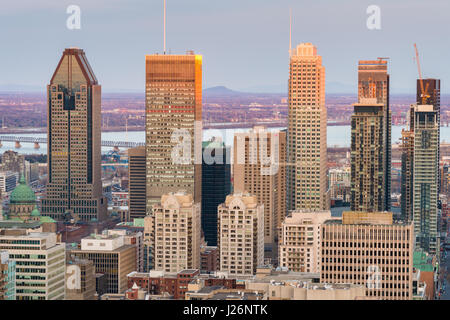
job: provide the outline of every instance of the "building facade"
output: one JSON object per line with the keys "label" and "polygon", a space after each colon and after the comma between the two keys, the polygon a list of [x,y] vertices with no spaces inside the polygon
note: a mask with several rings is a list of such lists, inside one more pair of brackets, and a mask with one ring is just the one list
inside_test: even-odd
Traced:
{"label": "building facade", "polygon": [[0,231],[0,250],[7,250],[9,254],[9,259],[15,261],[16,267],[16,300],[65,300],[65,243],[57,243],[57,237],[55,233],[40,233],[28,232],[24,229],[16,229],[14,230],[4,230]]}
{"label": "building facade", "polygon": [[125,244],[125,236],[114,234],[110,235],[106,234],[102,235],[94,234],[81,240],[81,249],[71,250],[70,254],[76,258],[83,260],[91,260],[94,264],[96,274],[103,274],[106,280],[105,293],[123,293],[127,288],[127,275],[131,272],[136,270],[136,249],[135,245],[129,245]]}
{"label": "building facade", "polygon": [[146,215],[146,152],[145,147],[139,147],[135,148],[128,149],[129,173],[129,211],[130,219],[139,218],[144,218]]}
{"label": "building facade", "polygon": [[47,129],[48,143],[47,158],[48,181],[46,188],[46,196],[42,201],[42,214],[57,220],[63,220],[72,217],[82,221],[105,220],[107,211],[107,202],[102,193],[101,170],[101,88],[91,68],[83,50],[75,48],[65,50],[47,88],[48,104],[48,124]]}
{"label": "building facade", "polygon": [[230,147],[226,147],[223,142],[213,141],[203,142],[203,154],[208,156],[208,160],[204,155],[202,165],[202,197],[201,220],[203,234],[208,246],[217,246],[217,209],[218,205],[224,202],[227,195],[231,193],[231,170]]}
{"label": "building facade", "polygon": [[200,250],[201,228],[201,204],[194,202],[193,196],[184,192],[177,192],[161,196],[161,204],[154,205],[152,214],[154,219],[154,238],[153,242],[154,258],[154,269],[158,271],[174,272],[178,272],[184,269],[200,269]]}
{"label": "building facade", "polygon": [[264,205],[258,203],[257,198],[247,193],[235,193],[235,194],[227,196],[226,201],[218,207],[218,243],[220,258],[220,271],[227,272],[231,275],[251,275],[255,273],[258,266],[264,264]]}
{"label": "building facade", "polygon": [[384,105],[376,102],[374,98],[362,99],[363,103],[358,104],[354,104],[354,111],[351,118],[351,211],[376,212],[386,211],[386,177],[385,172],[386,168],[385,153],[386,136],[384,127],[386,123],[385,116]]}
{"label": "building facade", "polygon": [[279,265],[288,269],[294,272],[307,272],[320,273],[321,251],[321,243],[320,239],[321,225],[324,221],[331,219],[331,211],[311,211],[294,210],[288,215],[282,225],[282,235],[280,243],[279,256]]}
{"label": "building facade", "polygon": [[351,283],[366,286],[366,297],[388,300],[412,300],[412,278],[413,268],[414,232],[412,223],[393,223],[392,212],[344,212],[342,220],[332,219],[325,222],[321,227],[322,255],[320,279],[321,283]]}
{"label": "building facade", "polygon": [[277,244],[281,226],[280,224],[286,215],[286,191],[285,186],[286,168],[284,160],[286,156],[286,132],[282,131],[271,132],[264,127],[257,126],[246,133],[235,133],[234,138],[234,153],[233,170],[234,192],[247,192],[257,197],[258,203],[264,204],[264,242],[268,252],[267,256],[276,259]]}
{"label": "building facade", "polygon": [[4,250],[0,250],[0,300],[16,300],[16,285],[15,287],[16,279],[16,264],[14,260],[10,259],[8,251]]}
{"label": "building facade", "polygon": [[[383,180],[384,182],[382,186],[384,190],[383,194],[384,200],[383,210],[390,210],[391,204],[391,121],[390,100],[390,96],[389,92],[390,88],[390,77],[388,73],[388,64],[386,60],[380,57],[378,60],[360,60],[358,66],[358,103],[362,104],[365,99],[376,99],[376,103],[383,105],[382,111],[383,117],[383,123],[381,127],[383,139],[383,145],[381,146],[383,169]],[[360,210],[365,211],[365,209]],[[351,209],[355,210],[359,209]]]}
{"label": "building facade", "polygon": [[317,210],[329,210],[329,198],[327,184],[327,111],[325,105],[325,69],[322,64],[322,57],[318,55],[316,47],[309,43],[303,43],[290,51],[290,68],[288,102],[287,160],[288,164],[287,179],[287,200],[288,210],[300,209]]}
{"label": "building facade", "polygon": [[439,142],[438,137],[439,133],[437,113],[432,105],[416,105],[414,108],[414,159],[413,210],[414,230],[416,238],[416,246],[420,247],[431,254],[435,254],[439,249],[438,218],[438,198],[439,164]]}
{"label": "building facade", "polygon": [[201,202],[201,157],[202,138],[201,131],[202,109],[202,56],[191,53],[184,55],[146,55],[146,138],[147,214],[151,213],[153,205],[159,203],[163,194],[185,190],[194,197],[195,202]]}

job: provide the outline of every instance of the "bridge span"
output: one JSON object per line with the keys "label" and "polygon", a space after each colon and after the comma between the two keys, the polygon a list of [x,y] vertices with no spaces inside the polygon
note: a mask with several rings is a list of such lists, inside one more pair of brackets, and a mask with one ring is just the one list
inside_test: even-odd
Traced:
{"label": "bridge span", "polygon": [[[0,148],[3,141],[4,142],[16,142],[16,148],[20,147],[20,143],[34,143],[38,148],[40,144],[46,144],[48,139],[44,137],[18,136],[4,135],[0,137]],[[121,141],[101,140],[101,146],[108,147],[128,148],[132,148],[141,146],[145,146],[145,142],[131,142]]]}

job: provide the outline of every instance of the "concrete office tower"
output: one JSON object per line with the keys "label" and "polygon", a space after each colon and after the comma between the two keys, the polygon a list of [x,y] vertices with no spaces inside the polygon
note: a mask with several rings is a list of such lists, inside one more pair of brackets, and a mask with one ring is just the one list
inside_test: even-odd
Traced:
{"label": "concrete office tower", "polygon": [[16,300],[65,300],[65,243],[57,243],[57,235],[54,233],[37,233],[29,232],[24,229],[17,229],[13,230],[0,230],[0,250],[7,250],[9,254],[9,258],[16,262]]}
{"label": "concrete office tower", "polygon": [[351,118],[351,211],[376,212],[387,211],[386,202],[386,177],[385,172],[386,168],[385,155],[385,118],[384,105],[376,102],[375,98],[369,99],[362,99],[362,103],[354,104],[354,111]]}
{"label": "concrete office tower", "polygon": [[185,269],[200,269],[200,250],[201,228],[201,204],[194,201],[193,196],[182,191],[175,193],[170,193],[162,196],[159,204],[154,205],[153,209],[154,227],[154,269],[158,271],[174,272],[178,272]]}
{"label": "concrete office tower", "polygon": [[46,196],[42,201],[42,215],[58,220],[64,220],[71,216],[82,221],[89,221],[93,219],[102,220],[106,218],[107,208],[107,202],[102,193],[101,170],[101,88],[91,68],[83,50],[75,48],[65,49],[65,50],[47,88],[48,104],[48,161],[48,182],[46,188]]}
{"label": "concrete office tower", "polygon": [[234,192],[247,192],[257,197],[258,203],[264,204],[264,241],[268,257],[273,259],[277,258],[276,252],[278,239],[281,227],[281,223],[286,215],[286,193],[285,186],[286,168],[285,164],[286,150],[286,131],[269,132],[265,127],[256,126],[247,133],[235,133],[234,138],[233,167]]}
{"label": "concrete office tower", "polygon": [[324,221],[331,219],[331,211],[312,212],[297,210],[291,212],[286,218],[282,225],[282,236],[280,241],[279,260],[279,266],[285,267],[294,272],[298,272],[319,273],[321,260],[321,243],[320,239],[321,225]]}
{"label": "concrete office tower", "polygon": [[288,108],[287,157],[288,163],[287,180],[288,210],[300,209],[315,210],[326,210],[330,207],[327,186],[327,111],[325,105],[325,69],[322,65],[322,57],[318,55],[316,47],[309,43],[299,44],[296,49],[291,50],[290,59],[290,75],[289,79]]}
{"label": "concrete office tower", "polygon": [[439,247],[439,239],[437,227],[438,183],[439,160],[438,121],[437,111],[430,105],[416,105],[414,108],[414,166],[413,207],[414,230],[416,238],[416,246],[420,247],[432,254],[437,254]]}
{"label": "concrete office tower", "polygon": [[180,190],[186,190],[187,193],[192,194],[196,203],[201,203],[201,160],[202,134],[201,130],[202,110],[202,56],[189,53],[185,55],[146,55],[146,125],[147,197],[147,215],[151,212],[153,205],[159,203],[162,195]]}
{"label": "concrete office tower", "polygon": [[106,234],[93,234],[85,238],[81,239],[81,249],[72,250],[70,253],[72,257],[84,260],[91,260],[94,264],[96,273],[103,273],[106,280],[105,288],[106,293],[123,293],[127,288],[127,275],[136,269],[136,245],[126,244],[124,236],[116,234]]}
{"label": "concrete office tower", "polygon": [[217,246],[217,209],[218,205],[224,202],[226,198],[231,192],[231,154],[230,147],[226,147],[224,143],[220,141],[207,141],[203,143],[203,154],[208,155],[203,157],[202,168],[202,199],[201,218],[203,235],[205,240],[209,246]]}
{"label": "concrete office tower", "polygon": [[413,250],[414,246],[413,227],[412,223],[393,223],[392,212],[344,212],[342,219],[332,219],[324,222],[321,227],[322,259],[320,278],[320,283],[351,283],[366,286],[366,296],[386,300],[411,300],[412,294]]}
{"label": "concrete office tower", "polygon": [[383,188],[384,203],[383,210],[390,210],[391,202],[391,115],[389,97],[389,78],[387,61],[380,58],[377,60],[365,60],[359,61],[358,70],[358,103],[363,103],[363,100],[369,98],[376,98],[376,103],[383,104],[383,111],[382,109],[383,118],[382,133],[383,137],[382,156],[384,181]]}
{"label": "concrete office tower", "polygon": [[250,275],[255,274],[256,268],[264,263],[264,204],[258,204],[257,198],[247,193],[235,193],[226,197],[226,202],[218,206],[218,245],[220,257],[220,271],[225,271],[232,275]]}
{"label": "concrete office tower", "polygon": [[146,214],[146,151],[144,146],[135,148],[128,149],[129,173],[129,213],[131,219],[140,218],[144,218]]}

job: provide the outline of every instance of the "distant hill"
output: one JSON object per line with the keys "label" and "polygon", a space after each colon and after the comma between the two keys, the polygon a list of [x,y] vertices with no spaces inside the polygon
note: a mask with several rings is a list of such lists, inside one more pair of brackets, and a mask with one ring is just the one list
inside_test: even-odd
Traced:
{"label": "distant hill", "polygon": [[216,87],[207,88],[203,90],[203,94],[207,96],[235,96],[246,95],[247,93],[236,91],[230,89],[224,86],[214,86]]}

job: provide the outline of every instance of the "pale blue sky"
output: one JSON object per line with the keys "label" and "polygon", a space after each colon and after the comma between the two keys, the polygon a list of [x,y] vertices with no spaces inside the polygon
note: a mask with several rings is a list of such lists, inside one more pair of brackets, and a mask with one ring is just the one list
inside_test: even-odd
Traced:
{"label": "pale blue sky", "polygon": [[[310,41],[317,46],[326,68],[327,92],[339,90],[355,92],[357,60],[362,59],[375,59],[379,57],[390,57],[391,88],[394,93],[414,93],[417,70],[414,60],[414,41],[419,45],[424,76],[442,78],[442,93],[450,93],[450,64],[449,60],[450,0],[329,0],[167,0],[167,47],[173,53],[182,53],[191,49],[203,55],[204,87],[224,85],[234,90],[287,92],[289,28],[289,7],[293,10],[293,44]],[[121,89],[144,92],[144,55],[162,51],[162,22],[163,0],[0,0],[0,85],[15,84],[45,87],[65,47],[75,46],[83,48],[104,90],[109,92]],[[81,30],[68,30],[66,8],[73,3],[81,7]],[[373,3],[381,8],[381,30],[368,30],[366,8]]]}

